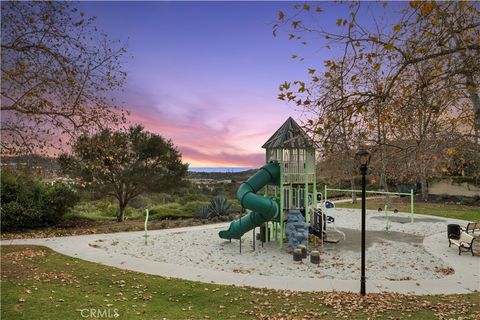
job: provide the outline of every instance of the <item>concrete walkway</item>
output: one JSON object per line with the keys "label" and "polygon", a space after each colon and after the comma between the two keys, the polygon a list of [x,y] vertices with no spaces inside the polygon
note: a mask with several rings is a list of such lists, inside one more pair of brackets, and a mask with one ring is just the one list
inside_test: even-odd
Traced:
{"label": "concrete walkway", "polygon": [[[111,253],[88,245],[100,239],[109,240],[109,239],[135,236],[142,237],[144,232],[124,232],[119,233],[87,235],[51,238],[7,240],[1,242],[2,245],[40,245],[48,247],[59,253],[73,257],[110,266],[149,274],[217,284],[244,286],[249,286],[259,288],[284,289],[300,291],[345,291],[358,292],[360,287],[360,280],[319,279],[245,274],[203,269],[148,260],[121,254]],[[455,270],[454,274],[441,279],[431,280],[393,281],[367,280],[367,292],[395,292],[421,295],[432,294],[438,294],[469,293],[480,290],[480,258],[464,252],[460,257],[456,248],[449,248],[445,232],[426,237],[423,242],[425,249],[433,255],[442,259]],[[229,223],[206,225],[192,227],[150,231],[149,235],[164,234],[170,234],[187,231],[189,232],[207,229],[221,229],[227,227]],[[465,221],[449,219],[442,219],[452,223],[467,225]],[[431,216],[422,216],[426,218]]]}

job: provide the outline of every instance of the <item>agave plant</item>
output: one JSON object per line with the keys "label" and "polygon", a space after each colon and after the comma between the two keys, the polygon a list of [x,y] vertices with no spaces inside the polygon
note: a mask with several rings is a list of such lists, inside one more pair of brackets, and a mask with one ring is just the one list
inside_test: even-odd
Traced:
{"label": "agave plant", "polygon": [[201,205],[194,214],[194,217],[197,218],[202,219],[206,219],[210,218],[210,214],[209,207],[208,205]]}
{"label": "agave plant", "polygon": [[231,205],[232,204],[228,203],[228,199],[224,196],[217,196],[211,200],[211,202],[209,206],[210,213],[210,217],[209,218],[217,217],[221,217],[228,216],[231,212]]}

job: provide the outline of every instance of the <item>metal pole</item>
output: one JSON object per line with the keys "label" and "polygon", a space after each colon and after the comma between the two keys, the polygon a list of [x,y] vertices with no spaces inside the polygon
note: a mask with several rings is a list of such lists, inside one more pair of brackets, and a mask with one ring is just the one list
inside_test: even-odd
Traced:
{"label": "metal pole", "polygon": [[365,239],[366,217],[366,178],[365,178],[367,170],[367,165],[361,165],[360,169],[362,177],[362,219],[361,224],[362,222],[361,239],[361,286],[360,291],[361,295],[365,295],[366,293],[365,265]]}
{"label": "metal pole", "polygon": [[325,185],[324,197],[323,198],[324,204],[327,200],[327,185]]}
{"label": "metal pole", "polygon": [[[309,177],[308,172],[309,168],[308,153],[306,149],[304,151],[304,201],[305,215],[305,219],[306,223],[310,223],[310,219],[308,207],[309,207],[308,198],[308,189],[309,191],[308,185],[309,183],[308,179]],[[308,242],[307,240],[307,244],[308,246]]]}
{"label": "metal pole", "polygon": [[[240,235],[239,242],[239,249],[241,255],[242,252],[241,241],[241,237]],[[242,219],[239,220],[240,227],[241,229],[241,225]]]}
{"label": "metal pole", "polygon": [[279,223],[280,235],[279,244],[280,248],[283,248],[283,231],[284,227],[283,223],[284,215],[284,200],[285,202],[284,196],[285,198],[284,191],[285,193],[284,184],[284,149],[280,149],[279,166],[280,164],[280,183],[279,190],[280,202],[279,211],[280,209],[279,215],[280,219]]}
{"label": "metal pole", "polygon": [[147,245],[147,236],[148,238],[147,231],[147,225],[149,217],[149,210],[147,209],[145,209],[146,216],[144,226],[144,231],[145,245]]}
{"label": "metal pole", "polygon": [[255,232],[255,228],[253,228],[253,249],[255,252],[255,243],[256,237]]}
{"label": "metal pole", "polygon": [[[406,193],[398,192],[389,192],[377,191],[367,190],[364,192],[369,193],[376,194],[395,195],[403,195],[410,196],[411,194],[411,192]],[[329,191],[351,192],[362,192],[362,190],[343,189],[338,189],[328,188]]]}
{"label": "metal pole", "polygon": [[414,221],[414,196],[413,189],[411,189],[410,192],[411,208],[411,223],[415,222]]}

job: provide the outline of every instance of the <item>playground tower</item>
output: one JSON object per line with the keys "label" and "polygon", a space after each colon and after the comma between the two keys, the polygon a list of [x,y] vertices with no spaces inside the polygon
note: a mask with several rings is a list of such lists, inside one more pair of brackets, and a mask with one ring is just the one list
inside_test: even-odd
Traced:
{"label": "playground tower", "polygon": [[262,148],[266,149],[266,164],[273,160],[279,162],[280,172],[280,180],[279,185],[271,186],[265,185],[265,195],[272,195],[279,200],[280,208],[279,217],[275,221],[271,221],[275,236],[280,230],[280,245],[282,248],[285,229],[285,217],[289,209],[295,209],[306,208],[306,213],[305,217],[308,224],[309,222],[308,208],[313,205],[313,209],[317,207],[317,201],[315,155],[315,143],[295,121],[293,118],[289,117],[286,121],[264,144]]}
{"label": "playground tower", "polygon": [[283,247],[283,239],[285,238],[286,218],[289,211],[294,210],[296,215],[301,213],[297,209],[305,209],[305,221],[303,226],[310,221],[309,206],[317,207],[315,166],[315,146],[313,141],[290,116],[286,121],[262,147],[266,150],[266,164],[247,180],[241,184],[237,192],[237,198],[243,208],[247,209],[247,214],[232,222],[228,229],[219,231],[219,237],[223,239],[240,239],[246,232],[253,230],[255,240],[255,228],[260,227],[266,236],[263,241],[267,241],[269,231],[273,231],[274,239],[279,241],[280,247]]}

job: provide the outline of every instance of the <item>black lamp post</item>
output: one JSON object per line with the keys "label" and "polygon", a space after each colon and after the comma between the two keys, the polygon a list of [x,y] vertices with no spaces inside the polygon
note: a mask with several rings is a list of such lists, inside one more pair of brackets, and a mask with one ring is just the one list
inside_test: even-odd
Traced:
{"label": "black lamp post", "polygon": [[365,149],[359,149],[356,154],[356,158],[360,164],[360,172],[362,176],[362,208],[361,215],[362,213],[361,248],[361,284],[360,291],[361,295],[366,295],[366,288],[365,265],[365,240],[366,218],[366,177],[367,169],[370,159],[370,153]]}

